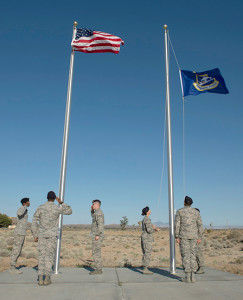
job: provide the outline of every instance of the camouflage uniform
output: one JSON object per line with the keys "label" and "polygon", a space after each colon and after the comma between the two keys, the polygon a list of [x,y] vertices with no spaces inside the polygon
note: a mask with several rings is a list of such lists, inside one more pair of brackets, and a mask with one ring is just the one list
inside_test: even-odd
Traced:
{"label": "camouflage uniform", "polygon": [[203,246],[203,240],[201,240],[201,243],[197,244],[196,247],[196,259],[198,266],[198,268],[203,267],[204,267],[204,261]]}
{"label": "camouflage uniform", "polygon": [[38,263],[38,275],[41,276],[43,275],[50,276],[52,272],[52,268],[54,259],[54,255],[56,247],[56,243],[58,234],[58,220],[60,214],[68,215],[72,214],[72,210],[70,206],[64,203],[60,206],[58,206],[51,201],[49,201],[44,204],[38,207],[34,215],[32,224],[31,229],[34,238],[38,237],[38,250],[39,254]]}
{"label": "camouflage uniform", "polygon": [[[94,261],[94,269],[102,270],[102,258],[101,253],[102,243],[104,236],[104,215],[101,209],[97,209],[99,210],[91,211],[92,223],[91,231],[92,239],[92,253]],[[98,240],[94,240],[96,236],[100,236]]]}
{"label": "camouflage uniform", "polygon": [[17,218],[18,220],[16,228],[14,234],[14,243],[10,259],[10,266],[15,268],[17,260],[21,253],[25,238],[26,234],[26,231],[28,223],[28,211],[27,206],[24,205],[20,207],[17,212]]}
{"label": "camouflage uniform", "polygon": [[185,207],[178,210],[175,219],[175,238],[180,238],[180,250],[182,259],[182,263],[185,273],[196,272],[198,267],[196,261],[196,249],[197,239],[202,239],[203,228],[202,221],[199,212],[193,208],[189,206],[185,206]]}
{"label": "camouflage uniform", "polygon": [[153,224],[151,223],[151,219],[147,216],[145,216],[142,222],[142,227],[141,244],[143,256],[142,259],[142,264],[146,269],[149,265],[152,251],[152,245],[154,240],[153,235]]}

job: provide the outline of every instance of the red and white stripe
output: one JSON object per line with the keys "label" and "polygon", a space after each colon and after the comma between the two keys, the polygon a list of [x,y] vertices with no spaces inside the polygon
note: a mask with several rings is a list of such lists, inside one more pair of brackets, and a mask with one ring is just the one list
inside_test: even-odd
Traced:
{"label": "red and white stripe", "polygon": [[99,53],[106,52],[119,53],[121,44],[124,45],[124,41],[120,38],[111,34],[106,33],[99,31],[93,31],[93,35],[89,37],[81,37],[77,40],[73,39],[71,45],[72,46],[74,50],[87,53]]}

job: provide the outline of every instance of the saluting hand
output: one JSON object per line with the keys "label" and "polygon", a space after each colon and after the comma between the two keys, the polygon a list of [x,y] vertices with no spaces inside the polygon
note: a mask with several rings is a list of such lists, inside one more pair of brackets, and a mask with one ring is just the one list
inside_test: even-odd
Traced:
{"label": "saluting hand", "polygon": [[62,204],[63,203],[61,199],[56,196],[56,199],[59,204]]}

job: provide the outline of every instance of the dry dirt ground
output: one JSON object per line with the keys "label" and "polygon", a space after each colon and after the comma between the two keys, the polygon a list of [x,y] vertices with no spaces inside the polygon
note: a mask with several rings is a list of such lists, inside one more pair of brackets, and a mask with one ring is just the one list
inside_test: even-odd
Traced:
{"label": "dry dirt ground", "polygon": [[[219,230],[207,229],[204,234],[204,253],[206,266],[233,273],[243,275],[243,229]],[[134,267],[141,266],[141,259],[142,255],[141,251],[140,240],[141,231],[138,229],[129,229],[124,231],[115,229],[106,229],[102,250],[103,262],[104,267]],[[90,229],[83,229],[68,228],[63,230],[61,254],[61,259],[60,263],[61,267],[81,267],[89,265],[92,260]],[[150,267],[169,267],[169,233],[168,229],[162,229],[154,234],[154,240],[152,257]],[[0,229],[0,272],[9,268],[9,259],[14,241],[14,232],[10,229]],[[33,267],[37,265],[37,245],[34,241],[30,231],[28,230],[23,250],[16,266],[26,266]],[[181,267],[181,259],[178,245],[176,245],[176,255],[177,267]]]}

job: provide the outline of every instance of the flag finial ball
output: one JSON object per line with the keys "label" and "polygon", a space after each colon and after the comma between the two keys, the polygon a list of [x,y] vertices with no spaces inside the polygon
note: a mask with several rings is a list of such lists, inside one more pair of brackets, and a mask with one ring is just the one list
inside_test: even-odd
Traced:
{"label": "flag finial ball", "polygon": [[167,25],[166,24],[162,27],[165,29],[167,29]]}
{"label": "flag finial ball", "polygon": [[78,24],[78,22],[76,21],[74,21],[73,25],[76,27]]}

